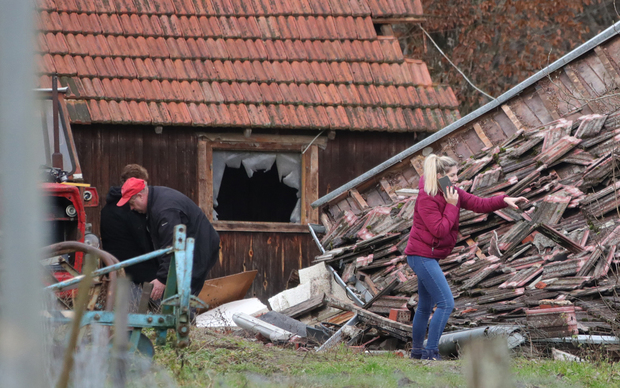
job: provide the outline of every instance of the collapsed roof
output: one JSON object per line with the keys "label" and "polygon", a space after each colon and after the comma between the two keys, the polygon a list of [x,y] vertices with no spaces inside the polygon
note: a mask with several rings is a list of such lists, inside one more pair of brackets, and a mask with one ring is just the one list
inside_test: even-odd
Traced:
{"label": "collapsed roof", "polygon": [[620,88],[620,38],[616,33],[618,23],[497,99],[315,202],[314,206],[324,206],[321,219],[328,232],[320,242],[328,251],[317,259],[335,267],[346,281],[374,295],[391,285],[390,294],[401,297],[417,294],[417,279],[406,263],[404,252],[412,219],[417,187],[425,155],[430,153],[447,154],[459,162],[459,180],[463,189],[483,197],[504,194],[529,197],[530,204],[517,211],[505,209],[487,215],[461,210],[458,243],[451,255],[440,263],[456,298],[456,312],[449,321],[452,328],[504,322],[525,324],[527,310],[549,300],[548,304],[575,303],[579,333],[602,334],[617,332],[616,316],[619,306],[617,292],[620,287],[618,245],[620,241],[620,174],[617,145],[620,140],[620,100],[617,95]]}
{"label": "collapsed roof", "polygon": [[[504,323],[526,325],[526,310],[539,305],[541,300],[574,302],[577,307],[577,321],[583,333],[608,334],[618,329],[614,321],[620,302],[616,294],[620,287],[620,251],[620,222],[618,215],[620,204],[620,173],[616,147],[620,140],[620,112],[608,116],[593,114],[570,120],[561,119],[527,132],[520,131],[502,143],[478,153],[459,166],[460,187],[474,194],[486,197],[501,194],[527,197],[530,203],[517,210],[506,208],[490,214],[478,214],[461,209],[458,240],[452,254],[439,263],[451,286],[456,301],[455,314],[449,319],[452,328]],[[417,293],[417,278],[408,266],[404,253],[412,223],[416,194],[409,191],[398,191],[393,204],[366,208],[358,213],[347,209],[337,223],[327,223],[328,232],[320,242],[328,251],[316,259],[336,268],[351,288],[374,296],[389,287],[388,295],[400,298],[392,308],[402,307],[403,300]],[[557,171],[573,171],[565,176]],[[374,307],[376,312],[385,312],[379,307]]]}
{"label": "collapsed roof", "polygon": [[370,206],[391,204],[397,189],[417,187],[424,156],[432,152],[451,156],[458,161],[463,161],[487,147],[500,144],[518,131],[528,131],[562,118],[569,120],[588,114],[609,114],[620,108],[620,99],[615,95],[620,87],[620,23],[617,23],[491,102],[453,123],[346,184],[330,192],[312,204],[316,207],[324,206],[327,214],[336,219],[338,213],[347,210],[360,211],[355,199],[359,194]]}

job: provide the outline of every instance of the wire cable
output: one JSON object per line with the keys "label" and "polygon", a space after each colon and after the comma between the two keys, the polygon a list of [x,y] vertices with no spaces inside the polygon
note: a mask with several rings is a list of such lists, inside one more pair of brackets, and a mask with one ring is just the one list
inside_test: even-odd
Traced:
{"label": "wire cable", "polygon": [[468,77],[453,63],[441,49],[426,30],[420,25],[418,24],[419,27],[430,40],[437,49],[448,62],[457,70],[472,87],[487,97],[493,100],[495,100],[496,99],[479,88],[470,81]]}

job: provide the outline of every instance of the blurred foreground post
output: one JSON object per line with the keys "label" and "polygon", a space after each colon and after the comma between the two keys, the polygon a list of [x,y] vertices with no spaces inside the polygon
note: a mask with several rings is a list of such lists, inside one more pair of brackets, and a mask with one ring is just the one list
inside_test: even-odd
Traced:
{"label": "blurred foreground post", "polygon": [[74,363],[74,354],[77,344],[81,328],[81,321],[85,311],[87,310],[86,306],[89,300],[89,292],[93,283],[93,278],[92,273],[96,268],[96,257],[88,253],[85,257],[85,264],[83,268],[83,272],[84,276],[80,282],[78,289],[78,293],[74,303],[74,315],[72,319],[70,335],[68,344],[66,348],[61,373],[56,388],[67,388],[69,384],[69,380]]}
{"label": "blurred foreground post", "polygon": [[123,388],[126,384],[128,349],[128,320],[130,293],[130,287],[129,280],[125,278],[120,278],[117,282],[117,286],[115,302],[114,332],[111,371],[113,388]]}
{"label": "blurred foreground post", "polygon": [[464,345],[462,369],[469,388],[509,388],[514,386],[511,375],[510,355],[505,337],[499,337],[473,340]]}
{"label": "blurred foreground post", "polygon": [[3,388],[44,387],[43,370],[41,309],[43,305],[42,300],[41,266],[39,262],[43,240],[42,223],[43,217],[41,197],[37,183],[39,165],[42,158],[35,150],[35,145],[40,144],[42,134],[35,131],[36,110],[34,103],[34,6],[35,2],[19,0],[0,0],[0,93],[0,253],[0,368],[1,384]]}

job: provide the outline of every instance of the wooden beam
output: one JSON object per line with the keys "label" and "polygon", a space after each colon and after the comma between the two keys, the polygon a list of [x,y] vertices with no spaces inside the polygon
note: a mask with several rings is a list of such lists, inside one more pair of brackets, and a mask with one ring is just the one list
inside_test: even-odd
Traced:
{"label": "wooden beam", "polygon": [[554,120],[558,120],[561,116],[556,109],[557,107],[557,103],[552,101],[550,97],[549,98],[549,93],[548,89],[551,89],[551,81],[545,80],[538,83],[535,88],[544,108],[546,109],[548,113]]}
{"label": "wooden beam", "polygon": [[397,195],[394,192],[391,186],[388,181],[384,178],[383,177],[380,181],[380,186],[385,193],[389,196],[393,203],[398,201]]}
{"label": "wooden beam", "polygon": [[[252,133],[249,138],[241,133],[216,133],[204,132],[197,135],[213,142],[244,143],[271,143],[289,145],[294,146],[301,150],[301,147],[305,147],[313,141],[314,136],[288,135],[284,136],[280,135],[262,134]],[[317,145],[323,149],[327,146],[328,136],[320,136],[311,144]]]}
{"label": "wooden beam", "polygon": [[317,145],[311,145],[301,157],[302,161],[301,162],[302,167],[301,176],[301,224],[305,225],[309,223],[315,224],[319,224],[319,210],[312,207],[312,202],[316,201],[319,197],[319,151]]}
{"label": "wooden beam", "polygon": [[504,112],[515,126],[518,130],[523,130],[524,128],[523,124],[521,122],[517,117],[512,110],[509,105],[505,104],[501,106],[501,107]]}
{"label": "wooden beam", "polygon": [[67,132],[67,139],[69,139],[69,145],[70,151],[74,158],[73,162],[75,170],[72,176],[78,181],[83,181],[82,171],[76,146],[70,123],[68,110],[63,93],[59,93],[58,96],[59,106],[59,110],[66,119],[64,124],[65,126],[65,132]]}
{"label": "wooden beam", "polygon": [[320,223],[324,226],[326,230],[326,234],[330,232],[332,230],[333,226],[333,224],[329,217],[326,213],[322,213],[319,218],[320,218]]}
{"label": "wooden beam", "polygon": [[410,159],[411,164],[416,171],[419,176],[421,176],[424,174],[423,165],[425,157],[421,155],[418,155]]}
{"label": "wooden beam", "polygon": [[363,308],[367,310],[368,309],[378,300],[383,296],[390,293],[400,282],[398,279],[394,279],[393,281],[380,291],[369,301],[365,304],[364,304]]}
{"label": "wooden beam", "polygon": [[372,21],[373,24],[393,24],[414,23],[418,23],[426,21],[426,18],[422,17],[404,17],[400,18],[373,18]]}
{"label": "wooden beam", "polygon": [[[477,248],[476,252],[476,256],[481,259],[485,259],[487,258],[481,250],[480,248]],[[469,246],[475,245],[476,244],[473,239],[470,238],[466,240],[466,242],[468,245]]]}
{"label": "wooden beam", "polygon": [[319,223],[319,211],[310,205],[319,198],[319,184],[318,147],[312,144],[302,156],[302,180],[301,191],[302,195],[301,208],[301,224],[305,225],[309,223]]}
{"label": "wooden beam", "polygon": [[273,142],[256,142],[252,141],[252,138],[246,138],[246,142],[240,142],[210,141],[210,145],[212,149],[221,150],[253,151],[266,152],[288,151],[300,153],[307,146],[298,144],[292,144]]}
{"label": "wooden beam", "polygon": [[369,321],[382,327],[382,328],[387,327],[401,331],[406,332],[410,337],[412,326],[388,319],[379,315],[366,310],[360,307],[331,296],[326,296],[326,301],[329,306],[341,309],[341,310],[352,311],[358,314],[358,316],[365,318]]}
{"label": "wooden beam", "polygon": [[594,50],[597,56],[603,65],[608,74],[611,76],[616,86],[620,88],[620,75],[613,65],[606,49],[600,46],[596,46]]}
{"label": "wooden beam", "polygon": [[254,232],[277,233],[310,233],[308,225],[288,223],[264,222],[229,221],[213,221],[213,225],[217,232],[228,231]]}
{"label": "wooden beam", "polygon": [[452,158],[456,161],[458,161],[462,159],[457,153],[455,150],[455,143],[456,141],[451,137],[447,137],[441,142],[440,143],[440,150],[437,154],[444,154],[444,153]]}
{"label": "wooden beam", "polygon": [[576,71],[570,66],[565,66],[564,70],[573,85],[581,95],[584,98],[591,98],[592,96],[589,90],[586,89]]}
{"label": "wooden beam", "polygon": [[290,307],[280,312],[282,314],[288,316],[292,318],[296,318],[306,314],[326,304],[324,300],[325,295],[326,294],[322,293],[314,297],[298,304]]}
{"label": "wooden beam", "polygon": [[374,296],[380,293],[379,289],[376,286],[369,275],[362,271],[358,270],[356,274],[358,276],[359,280],[363,282],[367,285],[369,290],[372,294]]}
{"label": "wooden beam", "polygon": [[350,197],[352,198],[355,203],[356,203],[360,210],[364,210],[369,208],[369,206],[367,203],[357,190],[358,189],[351,189],[349,192]]}
{"label": "wooden beam", "polygon": [[[564,71],[570,79],[571,83],[579,93],[583,99],[587,100],[595,98],[582,80],[578,73],[569,65],[564,67]],[[580,103],[588,105],[593,112],[596,113],[604,112],[606,110],[601,107],[599,103],[594,101],[585,101],[581,100]]]}
{"label": "wooden beam", "polygon": [[198,166],[197,170],[198,176],[198,205],[202,210],[210,221],[213,221],[213,200],[212,171],[212,149],[209,144],[208,140],[203,137],[199,137],[198,142],[198,153],[197,157],[198,161]]}
{"label": "wooden beam", "polygon": [[477,135],[486,147],[491,147],[494,145],[493,144],[486,135],[482,128],[478,123],[473,123],[473,127]]}

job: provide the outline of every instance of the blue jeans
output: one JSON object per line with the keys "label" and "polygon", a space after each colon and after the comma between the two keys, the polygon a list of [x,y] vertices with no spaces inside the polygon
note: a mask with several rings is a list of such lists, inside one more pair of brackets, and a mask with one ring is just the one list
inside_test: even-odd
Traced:
{"label": "blue jeans", "polygon": [[419,298],[417,307],[415,313],[412,328],[412,348],[422,348],[430,315],[434,306],[438,306],[430,322],[428,333],[427,350],[438,350],[438,346],[439,340],[451,313],[454,308],[454,300],[450,288],[437,260],[419,256],[407,256],[407,260],[409,265],[417,275],[418,281],[418,294]]}

